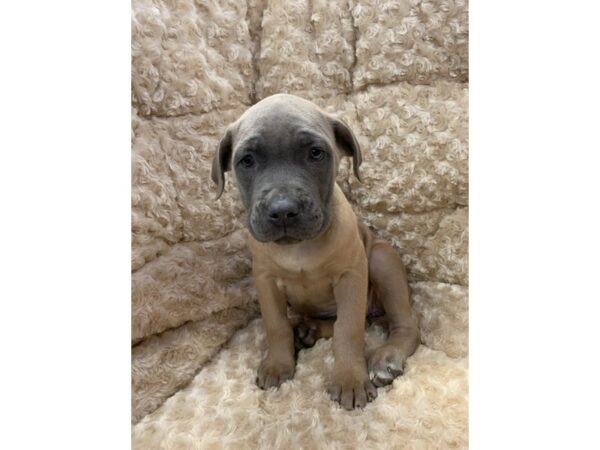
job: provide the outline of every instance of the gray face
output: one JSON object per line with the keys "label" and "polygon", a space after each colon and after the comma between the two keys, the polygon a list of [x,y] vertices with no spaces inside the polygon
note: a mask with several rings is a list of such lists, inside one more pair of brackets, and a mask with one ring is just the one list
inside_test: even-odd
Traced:
{"label": "gray face", "polygon": [[[232,126],[221,142],[213,167],[213,178],[222,190],[223,182],[218,175],[231,167],[234,171],[238,188],[247,213],[247,228],[258,241],[289,244],[317,237],[328,227],[331,217],[331,202],[338,162],[337,147],[354,155],[359,151],[354,137],[345,124],[327,116],[310,103],[292,96],[278,95],[266,99],[252,107]],[[342,125],[349,133],[350,144],[344,141],[339,129]],[[348,145],[355,149],[346,150]],[[355,170],[358,161],[355,156]]]}
{"label": "gray face", "polygon": [[280,117],[273,117],[269,124],[254,131],[236,147],[232,163],[241,197],[247,211],[247,227],[258,241],[273,241],[284,244],[315,238],[328,226],[330,218],[329,212],[334,180],[334,151],[325,138],[312,130]]}

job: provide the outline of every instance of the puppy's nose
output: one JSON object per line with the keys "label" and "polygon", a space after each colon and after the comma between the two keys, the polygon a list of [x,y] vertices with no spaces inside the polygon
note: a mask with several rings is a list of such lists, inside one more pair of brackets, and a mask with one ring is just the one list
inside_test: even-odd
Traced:
{"label": "puppy's nose", "polygon": [[286,197],[279,197],[270,202],[267,214],[272,223],[280,226],[283,225],[288,224],[299,215],[299,208],[298,203],[291,199]]}

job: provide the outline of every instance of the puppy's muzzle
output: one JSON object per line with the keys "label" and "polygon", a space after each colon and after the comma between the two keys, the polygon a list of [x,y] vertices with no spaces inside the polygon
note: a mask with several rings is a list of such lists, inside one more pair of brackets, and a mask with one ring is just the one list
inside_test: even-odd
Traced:
{"label": "puppy's muzzle", "polygon": [[324,225],[325,213],[317,206],[309,193],[299,188],[286,188],[272,188],[268,191],[264,191],[263,197],[254,204],[248,218],[249,229],[257,240],[262,242],[273,241],[281,244],[290,243],[313,238],[321,231]]}

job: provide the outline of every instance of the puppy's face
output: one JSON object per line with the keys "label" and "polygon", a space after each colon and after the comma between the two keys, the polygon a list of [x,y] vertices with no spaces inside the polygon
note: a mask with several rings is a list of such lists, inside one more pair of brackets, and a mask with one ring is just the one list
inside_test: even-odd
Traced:
{"label": "puppy's face", "polygon": [[267,120],[247,134],[246,138],[236,146],[232,164],[240,194],[247,211],[247,226],[255,238],[260,241],[272,241],[284,244],[315,238],[329,225],[329,209],[335,174],[335,155],[327,139],[315,130],[291,120],[284,114],[266,116]]}
{"label": "puppy's face", "polygon": [[247,228],[258,241],[288,244],[318,237],[329,225],[331,218],[331,201],[340,154],[353,156],[356,176],[360,162],[360,151],[354,135],[344,123],[328,115],[311,103],[294,96],[280,94],[261,101],[248,110],[238,121],[231,125],[221,142],[213,163],[212,178],[218,184],[220,196],[224,183],[224,172],[232,168],[242,200],[247,212]]}

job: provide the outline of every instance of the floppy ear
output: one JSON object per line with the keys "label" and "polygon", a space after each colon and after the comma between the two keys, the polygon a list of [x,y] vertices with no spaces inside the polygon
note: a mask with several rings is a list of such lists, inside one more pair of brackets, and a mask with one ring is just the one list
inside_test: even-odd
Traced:
{"label": "floppy ear", "polygon": [[331,117],[332,125],[336,142],[339,148],[343,151],[346,156],[351,156],[353,160],[353,168],[356,178],[360,181],[362,181],[360,176],[359,169],[362,162],[362,156],[359,143],[348,125],[340,119]]}
{"label": "floppy ear", "polygon": [[232,142],[232,135],[231,128],[229,127],[219,144],[213,159],[211,174],[211,177],[214,183],[217,184],[217,194],[216,199],[219,199],[223,192],[225,183],[224,172],[231,170]]}

